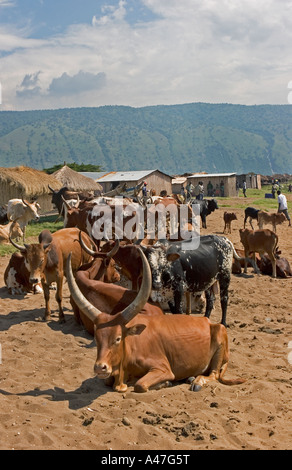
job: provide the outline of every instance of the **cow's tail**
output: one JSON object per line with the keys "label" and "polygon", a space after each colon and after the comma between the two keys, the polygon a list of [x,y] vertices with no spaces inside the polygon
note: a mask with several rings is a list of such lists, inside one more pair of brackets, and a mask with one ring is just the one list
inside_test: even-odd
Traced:
{"label": "cow's tail", "polygon": [[226,379],[223,377],[226,371],[227,367],[227,363],[225,363],[221,369],[220,372],[218,380],[221,383],[225,385],[236,385],[241,384],[246,382],[246,379],[241,378],[231,379]]}
{"label": "cow's tail", "polygon": [[[228,239],[228,241],[230,244],[233,250],[233,258],[234,258],[239,261],[244,261],[245,259],[245,257],[240,257],[237,253],[232,242]],[[256,264],[252,258],[248,258],[248,260],[252,265],[255,271],[257,271],[258,268],[257,268]]]}

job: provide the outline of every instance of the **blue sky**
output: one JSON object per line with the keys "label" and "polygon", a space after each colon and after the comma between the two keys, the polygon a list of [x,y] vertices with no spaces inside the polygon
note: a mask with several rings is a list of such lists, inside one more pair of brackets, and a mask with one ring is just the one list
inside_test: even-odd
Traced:
{"label": "blue sky", "polygon": [[289,85],[292,80],[291,46],[292,42],[292,0],[187,0],[0,0],[0,81],[2,89],[2,100],[0,110],[44,109],[66,107],[117,105],[141,106],[195,102],[254,104],[288,104]]}
{"label": "blue sky", "polygon": [[[1,23],[12,24],[17,24],[20,28],[30,23],[30,37],[35,38],[44,38],[64,32],[69,25],[84,23],[90,24],[94,15],[100,17],[115,8],[118,8],[119,0],[58,0],[14,0],[8,1],[1,2],[7,7],[1,9]],[[134,24],[140,21],[146,22],[155,18],[155,14],[142,3],[136,0],[128,0],[125,18],[130,24]]]}

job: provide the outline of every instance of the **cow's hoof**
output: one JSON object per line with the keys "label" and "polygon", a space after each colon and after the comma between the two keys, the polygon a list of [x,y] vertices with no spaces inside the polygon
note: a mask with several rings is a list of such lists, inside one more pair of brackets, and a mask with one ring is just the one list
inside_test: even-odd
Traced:
{"label": "cow's hoof", "polygon": [[64,324],[66,321],[64,317],[59,319],[59,324]]}
{"label": "cow's hoof", "polygon": [[190,390],[196,392],[200,391],[202,387],[201,385],[193,383],[194,384],[191,384]]}
{"label": "cow's hoof", "polygon": [[135,384],[134,388],[134,392],[139,393],[143,393],[147,392],[148,389],[145,387],[139,384]]}
{"label": "cow's hoof", "polygon": [[126,384],[121,384],[116,386],[115,385],[114,390],[120,393],[126,392],[128,387],[127,386]]}
{"label": "cow's hoof", "polygon": [[196,378],[192,376],[188,378],[187,381],[188,384],[192,384],[192,383],[195,379]]}

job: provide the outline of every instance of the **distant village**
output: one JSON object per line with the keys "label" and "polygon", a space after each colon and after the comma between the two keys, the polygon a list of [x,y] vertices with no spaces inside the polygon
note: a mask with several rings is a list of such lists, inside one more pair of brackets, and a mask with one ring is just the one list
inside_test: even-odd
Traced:
{"label": "distant village", "polygon": [[131,171],[83,172],[76,172],[65,164],[61,169],[50,175],[42,171],[23,166],[11,168],[0,168],[0,205],[5,205],[9,199],[16,198],[37,199],[44,213],[52,211],[51,194],[50,188],[56,190],[65,186],[74,191],[90,191],[96,193],[107,193],[119,187],[123,188],[123,194],[131,193],[134,188],[145,183],[147,184],[147,190],[150,195],[171,194],[182,194],[186,189],[188,185],[195,187],[200,183],[204,186],[204,197],[237,197],[245,184],[247,189],[252,188],[261,189],[262,185],[272,185],[276,180],[280,185],[292,180],[292,175],[285,174],[269,176],[263,176],[255,173],[239,174],[234,172],[226,173],[186,173],[182,175],[169,175],[159,169]]}

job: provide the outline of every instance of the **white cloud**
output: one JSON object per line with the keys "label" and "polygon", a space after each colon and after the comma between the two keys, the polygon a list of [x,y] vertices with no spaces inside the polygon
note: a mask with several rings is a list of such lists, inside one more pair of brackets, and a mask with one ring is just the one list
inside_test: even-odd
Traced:
{"label": "white cloud", "polygon": [[[227,0],[143,0],[144,4],[157,15],[156,19],[144,23],[128,24],[126,14],[128,6],[126,0],[121,0],[116,7],[107,6],[100,17],[93,16],[91,24],[72,25],[63,34],[43,40],[30,39],[28,31],[14,31],[0,28],[0,43],[4,45],[5,54],[1,57],[2,108],[13,109],[73,106],[96,106],[110,104],[122,104],[136,106],[160,104],[171,104],[197,101],[242,103],[240,104],[287,103],[287,84],[292,78],[291,54],[292,32],[292,2],[288,0],[242,0],[238,2]],[[39,70],[37,88],[29,103],[21,101],[22,82],[25,76],[34,76]],[[70,84],[79,83],[74,95],[67,93],[65,87],[62,94],[51,91],[63,81],[71,77]],[[82,85],[91,76],[107,77],[102,86],[89,89]]]}
{"label": "white cloud", "polygon": [[14,6],[14,1],[12,0],[0,0],[0,8],[3,7],[10,7]]}

